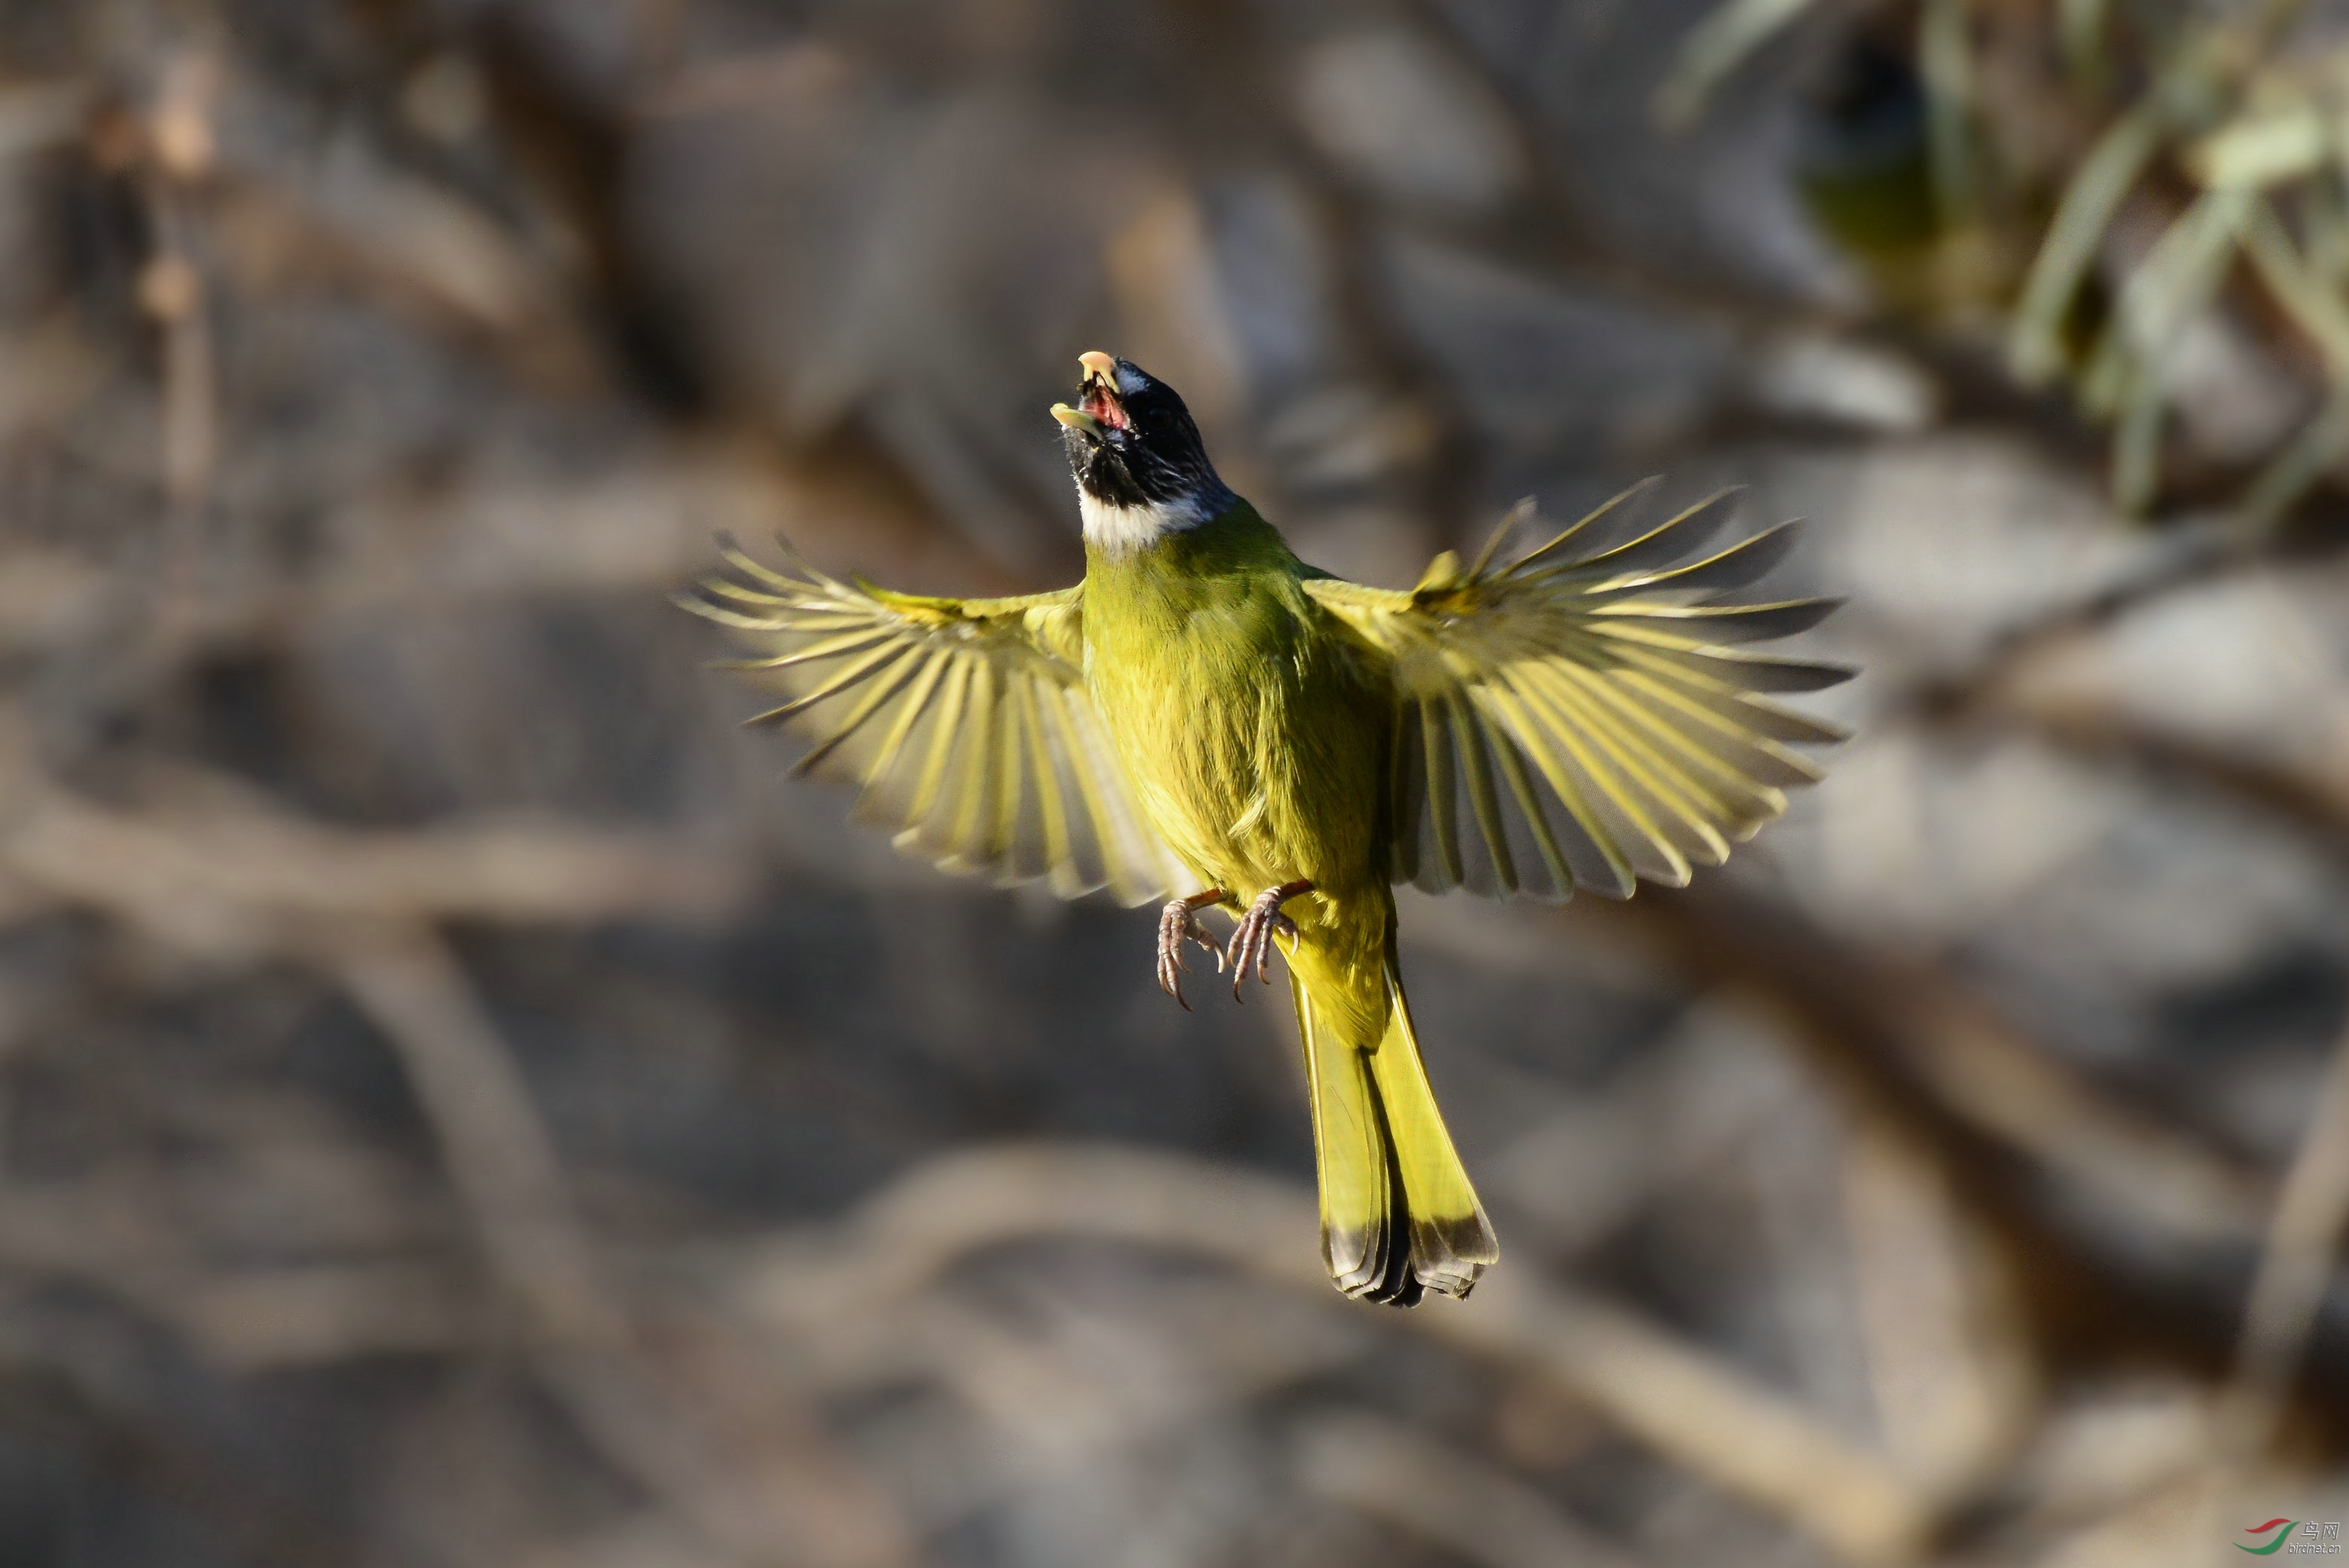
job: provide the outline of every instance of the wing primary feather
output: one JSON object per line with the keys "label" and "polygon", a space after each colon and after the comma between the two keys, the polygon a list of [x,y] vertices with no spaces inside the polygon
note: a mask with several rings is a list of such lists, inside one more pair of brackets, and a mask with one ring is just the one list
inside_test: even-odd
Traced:
{"label": "wing primary feather", "polygon": [[[760,630],[789,636],[810,636],[866,629],[902,633],[904,627],[894,620],[879,621],[873,614],[834,605],[826,601],[800,602],[754,596],[746,591],[725,595],[740,605],[774,606],[767,609],[732,610],[729,613],[749,615]],[[688,604],[698,614],[704,614],[710,602],[705,599],[700,604]],[[724,580],[714,580],[703,587],[716,593]]]}
{"label": "wing primary feather", "polygon": [[1632,830],[1652,841],[1657,834],[1626,803],[1610,773],[1591,750],[1587,727],[1568,722],[1550,723],[1551,738],[1597,793],[1575,790],[1588,816],[1577,813],[1620,880],[1613,889],[1598,889],[1617,897],[1628,897],[1636,883],[1638,868],[1620,839],[1620,827],[1606,820],[1609,807],[1623,817]]}
{"label": "wing primary feather", "polygon": [[[750,614],[689,594],[673,596],[673,602],[701,618],[740,630],[766,634],[792,630],[792,624],[781,619],[773,613]],[[818,629],[830,630],[831,625]]]}
{"label": "wing primary feather", "polygon": [[[1718,808],[1714,815],[1726,821],[1741,822],[1754,816],[1764,820],[1784,811],[1786,800],[1782,792],[1742,769],[1717,746],[1709,746],[1677,722],[1654,701],[1633,701],[1613,690],[1610,682],[1586,680],[1585,684],[1600,693],[1647,737],[1650,749],[1658,753],[1658,765],[1668,767],[1693,795],[1712,801]],[[1751,750],[1750,738],[1723,734],[1723,738],[1741,749]],[[1565,680],[1563,672],[1547,668],[1545,674],[1553,683]],[[1699,772],[1713,780],[1708,784]]]}
{"label": "wing primary feather", "polygon": [[1619,644],[1637,644],[1700,676],[1740,692],[1803,693],[1830,688],[1852,678],[1857,672],[1850,666],[1704,644],[1682,634],[1628,623],[1611,623],[1602,628],[1604,635]]}
{"label": "wing primary feather", "polygon": [[1672,886],[1685,886],[1692,874],[1691,859],[1669,824],[1678,824],[1682,818],[1665,791],[1661,790],[1620,731],[1586,704],[1568,700],[1564,711],[1588,744],[1584,755],[1608,808],[1623,817],[1636,847],[1652,852],[1653,865],[1635,865],[1640,874]]}
{"label": "wing primary feather", "polygon": [[1715,865],[1726,860],[1731,846],[1713,824],[1716,818],[1732,818],[1730,805],[1658,748],[1645,729],[1652,718],[1639,704],[1628,701],[1606,681],[1571,667],[1560,672],[1587,701],[1585,723],[1611,738],[1610,751],[1625,772],[1695,837],[1702,859]]}
{"label": "wing primary feather", "polygon": [[811,587],[830,582],[810,570],[797,550],[780,533],[772,539],[786,565],[802,574],[797,577],[779,573],[750,555],[730,533],[720,532],[717,537],[720,558],[746,574],[781,589],[796,597],[806,597]]}
{"label": "wing primary feather", "polygon": [[[1576,870],[1575,882],[1608,896],[1626,897],[1636,882],[1636,872],[1579,781],[1573,778],[1558,760],[1558,744],[1564,740],[1554,721],[1546,724],[1551,744],[1527,747],[1529,755],[1582,835],[1600,857],[1610,874],[1604,882]],[[1516,685],[1514,692],[1531,712],[1548,717],[1537,694]],[[1528,672],[1523,668],[1503,672],[1502,679],[1515,683]]]}
{"label": "wing primary feather", "polygon": [[1468,796],[1499,888],[1505,894],[1517,891],[1518,883],[1481,729],[1464,697],[1448,694],[1444,702],[1450,717],[1454,745],[1463,762]]}
{"label": "wing primary feather", "polygon": [[1619,624],[1646,624],[1679,628],[1683,635],[1701,633],[1704,640],[1733,642],[1770,641],[1811,629],[1843,603],[1836,598],[1813,598],[1751,605],[1673,605],[1636,602],[1626,604],[1601,604],[1590,611],[1594,620],[1602,630]]}
{"label": "wing primary feather", "polygon": [[1055,892],[1065,897],[1084,890],[1070,886],[1075,875],[1076,852],[1071,837],[1061,772],[1055,760],[1044,711],[1055,695],[1046,682],[1023,682],[1020,689],[1023,723],[1030,745],[1030,762],[1035,779],[1044,867]]}
{"label": "wing primary feather", "polygon": [[972,851],[989,820],[990,754],[996,749],[999,695],[996,688],[999,673],[989,660],[972,660],[968,717],[962,727],[956,764],[957,778],[952,797],[940,802],[949,816],[946,841],[950,869],[969,870],[984,864],[988,856]]}
{"label": "wing primary feather", "polygon": [[1028,847],[1024,841],[1033,801],[1030,794],[1029,750],[1023,739],[1023,714],[1019,699],[1025,682],[1017,672],[998,667],[1001,687],[996,700],[997,717],[993,730],[994,759],[997,792],[994,833],[988,848],[988,860],[1003,859],[1009,871],[1017,871]]}
{"label": "wing primary feather", "polygon": [[1832,688],[1852,679],[1857,672],[1851,666],[1824,662],[1744,653],[1730,648],[1697,647],[1690,649],[1679,661],[1692,674],[1753,694],[1802,694]]}
{"label": "wing primary feather", "polygon": [[1515,575],[1546,560],[1624,506],[1651,490],[1661,482],[1661,476],[1649,476],[1614,495],[1553,538],[1513,563],[1506,571]]}
{"label": "wing primary feather", "polygon": [[1072,712],[1071,732],[1085,760],[1081,777],[1089,810],[1100,840],[1108,882],[1119,902],[1130,906],[1150,901],[1167,886],[1166,868],[1154,841],[1130,813],[1130,796],[1111,787],[1123,782],[1122,766],[1090,716]]}
{"label": "wing primary feather", "polygon": [[1525,885],[1520,871],[1520,882],[1525,891],[1543,896],[1563,896],[1570,892],[1575,883],[1574,873],[1554,835],[1537,792],[1525,770],[1523,757],[1537,748],[1540,739],[1522,725],[1523,714],[1511,711],[1508,694],[1489,685],[1483,691],[1495,711],[1492,751],[1525,827],[1550,877],[1547,890]]}
{"label": "wing primary feather", "polygon": [[1750,690],[1740,689],[1683,667],[1679,661],[1639,652],[1622,659],[1614,673],[1649,693],[1666,686],[1680,694],[1679,707],[1693,703],[1724,721],[1758,736],[1796,744],[1837,744],[1849,737],[1845,727],[1772,701]]}
{"label": "wing primary feather", "polygon": [[861,727],[919,671],[919,661],[914,649],[899,647],[897,664],[874,674],[869,687],[835,727],[793,766],[792,776],[803,776],[811,772]]}
{"label": "wing primary feather", "polygon": [[[864,630],[825,638],[790,653],[760,659],[722,662],[718,667],[742,671],[778,670],[830,658],[842,657],[880,643],[904,640],[899,627],[871,627],[868,623]],[[802,628],[795,624],[790,628],[795,633]]]}
{"label": "wing primary feather", "polygon": [[929,749],[905,815],[909,828],[926,822],[943,787],[962,724],[972,669],[968,661],[957,659],[949,664],[940,698],[941,706]]}
{"label": "wing primary feather", "polygon": [[1547,574],[1620,574],[1667,563],[1702,547],[1731,521],[1742,487],[1730,487],[1708,496],[1642,534],[1597,553],[1549,568]]}
{"label": "wing primary feather", "polygon": [[[1643,690],[1686,715],[1692,722],[1719,735],[1723,740],[1768,763],[1773,776],[1763,781],[1776,784],[1809,784],[1824,777],[1822,770],[1807,758],[1749,727],[1713,706],[1694,700],[1663,683],[1642,680],[1639,683]],[[1749,760],[1740,765],[1760,779]]]}
{"label": "wing primary feather", "polygon": [[754,716],[743,722],[748,726],[792,718],[866,678],[885,664],[909,652],[905,643],[893,641],[854,661],[833,675],[816,687],[789,702]]}
{"label": "wing primary feather", "polygon": [[939,650],[926,651],[915,678],[914,689],[906,695],[865,770],[867,781],[879,781],[894,768],[899,753],[913,732],[946,670],[950,656]]}
{"label": "wing primary feather", "polygon": [[1120,882],[1123,872],[1114,865],[1120,855],[1118,838],[1108,810],[1099,797],[1100,782],[1094,776],[1081,728],[1082,721],[1073,704],[1062,701],[1056,690],[1046,694],[1055,734],[1067,762],[1067,783],[1074,789],[1079,812],[1071,814],[1072,825],[1080,823],[1090,837],[1074,839],[1081,855],[1090,842],[1098,860],[1098,868],[1081,868],[1081,879],[1094,885]]}
{"label": "wing primary feather", "polygon": [[1751,585],[1779,565],[1800,537],[1798,523],[1789,521],[1758,532],[1704,559],[1674,567],[1622,575],[1594,584],[1587,591],[1591,598],[1650,592],[1725,592]]}
{"label": "wing primary feather", "polygon": [[1388,836],[1391,852],[1390,881],[1396,883],[1417,883],[1420,874],[1421,843],[1428,802],[1423,767],[1425,742],[1420,731],[1418,703],[1405,698],[1397,701],[1394,709],[1395,734],[1390,759],[1390,794],[1392,826]]}
{"label": "wing primary feather", "polygon": [[1535,498],[1527,496],[1518,500],[1497,523],[1466,575],[1470,581],[1481,580],[1506,541],[1537,515]]}
{"label": "wing primary feather", "polygon": [[726,576],[711,576],[696,583],[693,590],[701,594],[757,606],[780,606],[801,610],[806,603],[804,595],[785,595],[765,591]]}
{"label": "wing primary feather", "polygon": [[1466,874],[1458,832],[1457,789],[1460,773],[1447,706],[1435,697],[1421,699],[1422,729],[1425,742],[1428,787],[1428,820],[1433,826],[1441,880],[1430,892],[1463,885]]}

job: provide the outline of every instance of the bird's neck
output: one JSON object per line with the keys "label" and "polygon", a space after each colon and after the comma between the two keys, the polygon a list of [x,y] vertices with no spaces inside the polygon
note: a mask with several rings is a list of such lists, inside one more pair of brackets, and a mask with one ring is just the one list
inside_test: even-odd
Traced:
{"label": "bird's neck", "polygon": [[1079,486],[1083,535],[1088,545],[1108,555],[1126,554],[1147,547],[1169,534],[1194,530],[1229,511],[1239,499],[1218,481],[1191,491],[1176,501],[1123,505],[1104,500]]}
{"label": "bird's neck", "polygon": [[1087,535],[1087,583],[1107,590],[1112,583],[1129,588],[1189,578],[1246,576],[1259,571],[1292,573],[1299,564],[1277,530],[1245,500],[1234,496],[1227,507],[1202,522],[1164,531],[1143,542],[1113,547]]}

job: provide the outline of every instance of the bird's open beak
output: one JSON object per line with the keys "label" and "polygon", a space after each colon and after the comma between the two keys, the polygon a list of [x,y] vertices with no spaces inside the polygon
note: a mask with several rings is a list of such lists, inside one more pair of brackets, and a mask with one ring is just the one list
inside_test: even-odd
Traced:
{"label": "bird's open beak", "polygon": [[1102,351],[1090,351],[1079,356],[1081,367],[1080,407],[1057,402],[1050,411],[1058,421],[1099,443],[1105,439],[1109,431],[1131,428],[1117,386],[1115,359]]}
{"label": "bird's open beak", "polygon": [[1131,428],[1118,387],[1115,359],[1102,351],[1089,351],[1078,356],[1081,367],[1080,408],[1102,426],[1123,429]]}
{"label": "bird's open beak", "polygon": [[1066,403],[1054,403],[1050,410],[1053,418],[1064,425],[1098,442],[1102,438],[1102,423],[1092,416]]}

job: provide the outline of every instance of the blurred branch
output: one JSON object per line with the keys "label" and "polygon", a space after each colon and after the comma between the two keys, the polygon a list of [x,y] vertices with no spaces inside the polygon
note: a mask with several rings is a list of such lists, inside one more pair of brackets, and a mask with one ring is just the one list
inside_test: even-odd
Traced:
{"label": "blurred branch", "polygon": [[2148,1335],[2173,1336],[2206,1354],[2216,1351],[2265,1205],[2265,1185],[2183,1135],[2114,1102],[1934,966],[1892,960],[1828,934],[1788,908],[1715,881],[1693,892],[1651,891],[1600,917],[1651,935],[1692,973],[1760,1003],[1786,1020],[1834,1083],[1934,1159],[1963,1197],[2027,1253],[2023,1270],[2041,1310],[2082,1322],[2128,1321]]}
{"label": "blurred branch", "polygon": [[647,913],[708,913],[720,905],[737,874],[620,837],[537,829],[367,835],[320,829],[255,810],[180,821],[100,810],[27,776],[0,831],[0,863],[63,903],[102,908],[194,953],[239,958],[304,957],[336,973],[395,1047],[438,1135],[453,1181],[479,1225],[492,1270],[523,1310],[539,1371],[599,1449],[740,1563],[877,1568],[909,1561],[909,1548],[886,1505],[836,1460],[826,1470],[802,1456],[790,1471],[833,1477],[817,1494],[754,1480],[638,1362],[630,1318],[595,1258],[527,1090],[475,995],[429,923],[446,917],[575,922]]}
{"label": "blurred branch", "polygon": [[746,1564],[886,1568],[911,1561],[910,1546],[887,1501],[802,1423],[791,1464],[764,1473],[742,1462],[743,1447],[724,1443],[637,1355],[630,1315],[592,1252],[526,1088],[460,970],[427,931],[348,928],[325,942],[325,956],[394,1044],[438,1134],[451,1174],[480,1224],[492,1265],[525,1311],[539,1374],[604,1452],[712,1542]]}
{"label": "blurred branch", "polygon": [[1670,939],[1674,952],[1699,973],[1790,1014],[1809,1037],[1829,1047],[1837,1079],[1882,1094],[1894,1123],[1912,1132],[1938,1123],[1936,1141],[1999,1146],[2051,1173],[2061,1173],[2162,1227],[2205,1239],[2249,1236],[2263,1202],[2262,1185],[2191,1141],[2111,1101],[1981,1001],[1933,968],[1883,957],[1836,938],[1784,907],[1715,882],[1701,892],[1659,893],[1627,905],[1622,918]]}
{"label": "blurred branch", "polygon": [[2330,777],[2246,754],[2240,747],[2150,724],[2109,704],[2032,691],[2032,674],[2147,608],[2179,594],[2211,588],[2245,573],[2332,558],[2349,547],[2349,527],[2336,526],[2292,540],[2236,530],[2208,530],[2184,537],[2152,564],[2098,592],[2073,600],[2005,631],[1971,665],[1919,682],[1883,710],[1880,722],[1920,721],[1938,727],[2016,729],[2078,761],[2138,771],[2230,805],[2243,807],[2304,839],[2328,858],[2349,864],[2349,791]]}
{"label": "blurred branch", "polygon": [[[811,1327],[837,1307],[840,1283],[853,1280],[861,1312],[916,1292],[963,1257],[990,1247],[1039,1237],[1089,1236],[1199,1253],[1309,1294],[1336,1311],[1353,1311],[1331,1295],[1311,1241],[1315,1221],[1310,1198],[1280,1182],[1164,1154],[1037,1144],[983,1149],[932,1161],[865,1202],[837,1229],[777,1244],[740,1274],[739,1297],[752,1315]],[[1908,1562],[1930,1534],[1934,1505],[1879,1457],[1854,1447],[1802,1411],[1701,1350],[1670,1337],[1637,1316],[1520,1269],[1494,1277],[1463,1308],[1393,1316],[1394,1325],[1520,1369],[1536,1369],[1643,1442],[1723,1488],[1794,1523],[1855,1563]]]}
{"label": "blurred branch", "polygon": [[214,474],[220,412],[211,308],[206,282],[195,258],[193,192],[213,169],[215,142],[212,120],[220,64],[202,52],[187,51],[171,59],[163,70],[160,89],[143,127],[146,156],[141,172],[152,249],[138,281],[139,304],[157,325],[163,338],[161,474],[168,515],[166,583],[174,599],[184,599],[193,586],[202,524]]}
{"label": "blurred branch", "polygon": [[[2005,686],[2032,665],[2106,631],[2135,613],[2178,593],[2223,583],[2236,573],[2272,561],[2282,553],[2276,542],[2214,529],[2182,535],[2159,559],[2102,589],[2056,605],[2001,632],[1972,663],[1921,681],[1887,711],[1894,718],[1920,712],[1929,716],[1952,716]],[[2330,535],[2332,548],[2349,547],[2349,528]]]}
{"label": "blurred branch", "polygon": [[1841,1160],[1845,1228],[1875,1411],[1889,1449],[1939,1496],[1956,1496],[1982,1488],[2009,1463],[2041,1410],[2044,1393],[2004,1253],[1982,1234],[1982,1221],[1957,1203],[1948,1175],[1911,1142],[1871,1121],[1852,1127]]}
{"label": "blurred branch", "polygon": [[1579,1525],[1533,1488],[1398,1422],[1351,1413],[1321,1415],[1301,1420],[1291,1429],[1299,1476],[1306,1489],[1403,1530],[1479,1568],[1629,1568],[1635,1560]]}
{"label": "blurred branch", "polygon": [[2250,810],[2298,835],[2324,856],[2349,868],[2349,791],[2333,778],[2244,755],[2240,748],[2144,722],[2106,705],[2072,700],[2014,697],[1980,707],[1980,718],[2018,729],[2067,755],[2088,762],[2127,768],[2210,799]]}
{"label": "blurred branch", "polygon": [[0,870],[59,903],[107,910],[195,952],[274,951],[320,921],[409,922],[460,919],[573,924],[642,916],[707,918],[722,911],[741,891],[744,867],[656,836],[544,823],[460,825],[374,832],[329,828],[261,810],[169,817],[101,808],[29,777],[22,777],[0,812]]}
{"label": "blurred branch", "polygon": [[489,1349],[501,1339],[472,1274],[451,1260],[369,1259],[352,1263],[321,1262],[280,1268],[245,1269],[173,1282],[170,1290],[146,1295],[139,1305],[181,1329],[209,1356],[233,1373],[286,1370],[369,1357]]}
{"label": "blurred branch", "polygon": [[564,1192],[554,1153],[524,1086],[462,973],[435,934],[416,927],[353,925],[324,934],[321,954],[395,1047],[440,1141],[450,1175],[478,1222],[492,1266],[528,1317],[533,1339],[557,1350],[613,1352],[625,1342],[626,1326],[590,1254],[585,1233]]}
{"label": "blurred branch", "polygon": [[654,268],[648,265],[629,217],[626,175],[631,128],[625,100],[566,72],[567,53],[538,35],[552,25],[509,7],[479,12],[474,40],[503,139],[554,211],[562,214],[584,248],[595,320],[624,383],[651,409],[667,417],[689,418],[709,412],[713,396],[709,371]]}
{"label": "blurred branch", "polygon": [[[295,1501],[257,1487],[203,1436],[174,1432],[149,1411],[126,1408],[88,1377],[75,1372],[68,1357],[27,1355],[26,1346],[12,1346],[0,1354],[0,1433],[57,1451],[202,1522],[245,1561],[275,1568],[353,1568],[388,1562],[448,1566],[436,1555],[425,1559],[398,1538],[357,1541],[337,1531]],[[21,1522],[11,1520],[12,1533],[22,1541]]]}
{"label": "blurred branch", "polygon": [[2244,1311],[2221,1434],[2227,1460],[2245,1467],[2260,1460],[2272,1441],[2334,1270],[2333,1256],[2349,1217],[2349,1023],[2344,1025],[2321,1089],[2274,1210]]}
{"label": "blurred branch", "polygon": [[1653,96],[1652,114],[1669,130],[1683,132],[1693,126],[1715,90],[1758,48],[1797,21],[1814,0],[1721,0],[1686,36],[1671,72]]}

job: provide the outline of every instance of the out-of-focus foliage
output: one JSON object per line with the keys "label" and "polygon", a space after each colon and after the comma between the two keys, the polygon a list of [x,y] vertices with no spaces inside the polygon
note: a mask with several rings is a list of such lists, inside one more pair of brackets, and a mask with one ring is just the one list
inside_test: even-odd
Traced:
{"label": "out-of-focus foliage", "polygon": [[[1819,108],[1826,132],[1804,188],[1821,226],[1865,260],[1886,304],[1964,329],[1994,326],[2022,384],[2068,380],[2085,411],[2113,428],[2112,490],[2122,511],[2143,512],[2165,488],[2230,487],[2248,530],[2270,528],[2349,457],[2349,54],[2337,16],[2296,0],[2196,5],[2078,0],[2018,5],[1928,0],[1866,10],[1847,38],[1840,79]],[[1684,125],[1744,57],[1811,9],[1807,0],[1728,0],[1692,33],[1657,100],[1661,116]]]}
{"label": "out-of-focus foliage", "polygon": [[[2348,1193],[2349,521],[2337,472],[2337,26],[2327,12],[1994,0],[1876,7],[1572,0],[0,0],[0,1563],[10,1568],[765,1568],[2209,1563],[2261,1520],[2349,1521],[2349,1303],[2332,1262]],[[1564,516],[1658,470],[1667,504],[1747,480],[1749,521],[1815,520],[1778,590],[1848,595],[1809,649],[1867,672],[1818,705],[1858,731],[1785,820],[1688,892],[1542,909],[1405,894],[1402,939],[1432,1071],[1506,1255],[1472,1300],[1400,1315],[1339,1299],[1314,1258],[1309,1145],[1287,1010],[1271,991],[1182,1014],[1151,983],[1149,914],[994,892],[890,853],[699,665],[723,649],[667,596],[718,562],[712,533],[786,531],[818,568],[915,592],[1019,593],[1074,579],[1077,521],[1048,407],[1090,347],[1127,352],[1185,390],[1226,475],[1330,570],[1400,587],[1529,492]]]}

